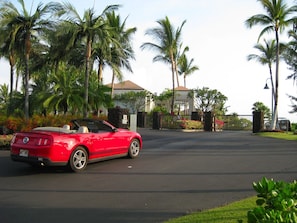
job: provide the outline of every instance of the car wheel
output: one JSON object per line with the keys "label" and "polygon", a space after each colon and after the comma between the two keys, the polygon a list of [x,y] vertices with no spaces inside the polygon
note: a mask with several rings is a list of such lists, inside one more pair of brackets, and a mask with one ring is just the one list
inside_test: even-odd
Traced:
{"label": "car wheel", "polygon": [[139,140],[135,139],[134,138],[130,144],[129,151],[128,149],[128,154],[130,158],[135,158],[139,155],[140,149],[140,144]]}
{"label": "car wheel", "polygon": [[75,172],[79,172],[85,169],[87,165],[88,159],[88,154],[86,150],[82,147],[77,147],[72,153],[69,161],[69,165],[71,169]]}

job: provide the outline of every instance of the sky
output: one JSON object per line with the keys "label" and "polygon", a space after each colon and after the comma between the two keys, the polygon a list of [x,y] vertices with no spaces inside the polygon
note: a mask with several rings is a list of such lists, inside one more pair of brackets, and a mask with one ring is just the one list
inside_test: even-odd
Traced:
{"label": "sky", "polygon": [[[126,19],[126,28],[136,27],[137,31],[133,37],[132,42],[136,60],[131,61],[133,73],[123,70],[124,80],[129,80],[150,92],[159,94],[165,90],[172,88],[172,83],[170,66],[159,62],[151,62],[156,52],[139,49],[142,43],[155,41],[149,36],[145,35],[145,30],[159,26],[156,21],[168,17],[170,21],[176,28],[181,26],[182,22],[186,21],[182,29],[182,38],[183,46],[189,46],[188,59],[194,58],[194,64],[200,69],[186,78],[186,88],[193,89],[207,87],[212,90],[216,89],[228,98],[226,105],[228,109],[228,114],[236,113],[240,115],[251,115],[253,104],[257,102],[261,102],[271,109],[271,102],[272,94],[268,67],[260,64],[255,61],[247,61],[247,55],[260,53],[254,47],[257,42],[259,34],[263,27],[257,26],[250,29],[245,26],[245,21],[250,17],[256,14],[266,14],[258,0],[182,0],[152,0],[148,1],[132,0],[68,0],[81,13],[92,6],[99,15],[107,5],[117,4],[121,5],[118,11],[122,18]],[[297,113],[290,114],[292,103],[287,95],[297,96],[297,84],[287,78],[291,73],[286,63],[281,62],[279,80],[279,117],[288,119],[292,122],[297,122]],[[9,63],[1,59],[0,64],[0,84],[9,84]],[[40,2],[47,3],[49,0],[24,0],[28,9]],[[110,70],[105,69],[103,75],[104,84],[110,83],[112,74]],[[280,41],[287,41],[287,33],[282,34]],[[273,34],[264,36],[267,40],[274,38]],[[290,7],[295,0],[286,0]],[[267,81],[270,90],[263,89]],[[184,85],[183,78],[179,77],[180,85]],[[58,2],[60,0],[52,0]]]}

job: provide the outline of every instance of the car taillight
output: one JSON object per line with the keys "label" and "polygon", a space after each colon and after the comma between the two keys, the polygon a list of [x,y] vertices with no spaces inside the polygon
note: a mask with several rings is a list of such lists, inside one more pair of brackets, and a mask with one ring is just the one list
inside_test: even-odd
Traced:
{"label": "car taillight", "polygon": [[36,140],[36,145],[41,146],[47,146],[51,144],[51,140],[48,138],[40,138]]}

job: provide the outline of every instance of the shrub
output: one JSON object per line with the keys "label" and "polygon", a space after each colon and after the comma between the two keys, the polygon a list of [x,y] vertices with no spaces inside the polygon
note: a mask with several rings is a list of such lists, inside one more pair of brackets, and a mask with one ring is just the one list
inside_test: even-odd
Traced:
{"label": "shrub", "polygon": [[0,149],[4,148],[8,148],[10,146],[10,142],[12,138],[13,135],[0,135]]}
{"label": "shrub", "polygon": [[252,210],[248,211],[248,223],[269,223],[267,222],[276,223],[297,223],[297,181],[293,181],[292,183],[288,183],[281,181],[274,181],[273,179],[269,180],[265,178],[261,178],[263,179],[257,183],[253,183],[253,187],[257,194],[258,199],[256,201],[257,207]]}
{"label": "shrub", "polygon": [[191,120],[187,120],[183,119],[185,120],[177,120],[177,123],[179,123],[179,126],[183,129],[203,129],[203,124],[199,121]]}

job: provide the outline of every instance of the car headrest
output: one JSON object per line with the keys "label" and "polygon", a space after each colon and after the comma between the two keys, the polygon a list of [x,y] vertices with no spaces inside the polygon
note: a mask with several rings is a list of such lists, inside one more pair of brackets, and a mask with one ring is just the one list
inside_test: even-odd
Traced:
{"label": "car headrest", "polygon": [[77,132],[80,133],[88,133],[89,132],[87,127],[85,126],[80,126]]}
{"label": "car headrest", "polygon": [[70,125],[66,124],[63,126],[63,130],[64,129],[70,130]]}

